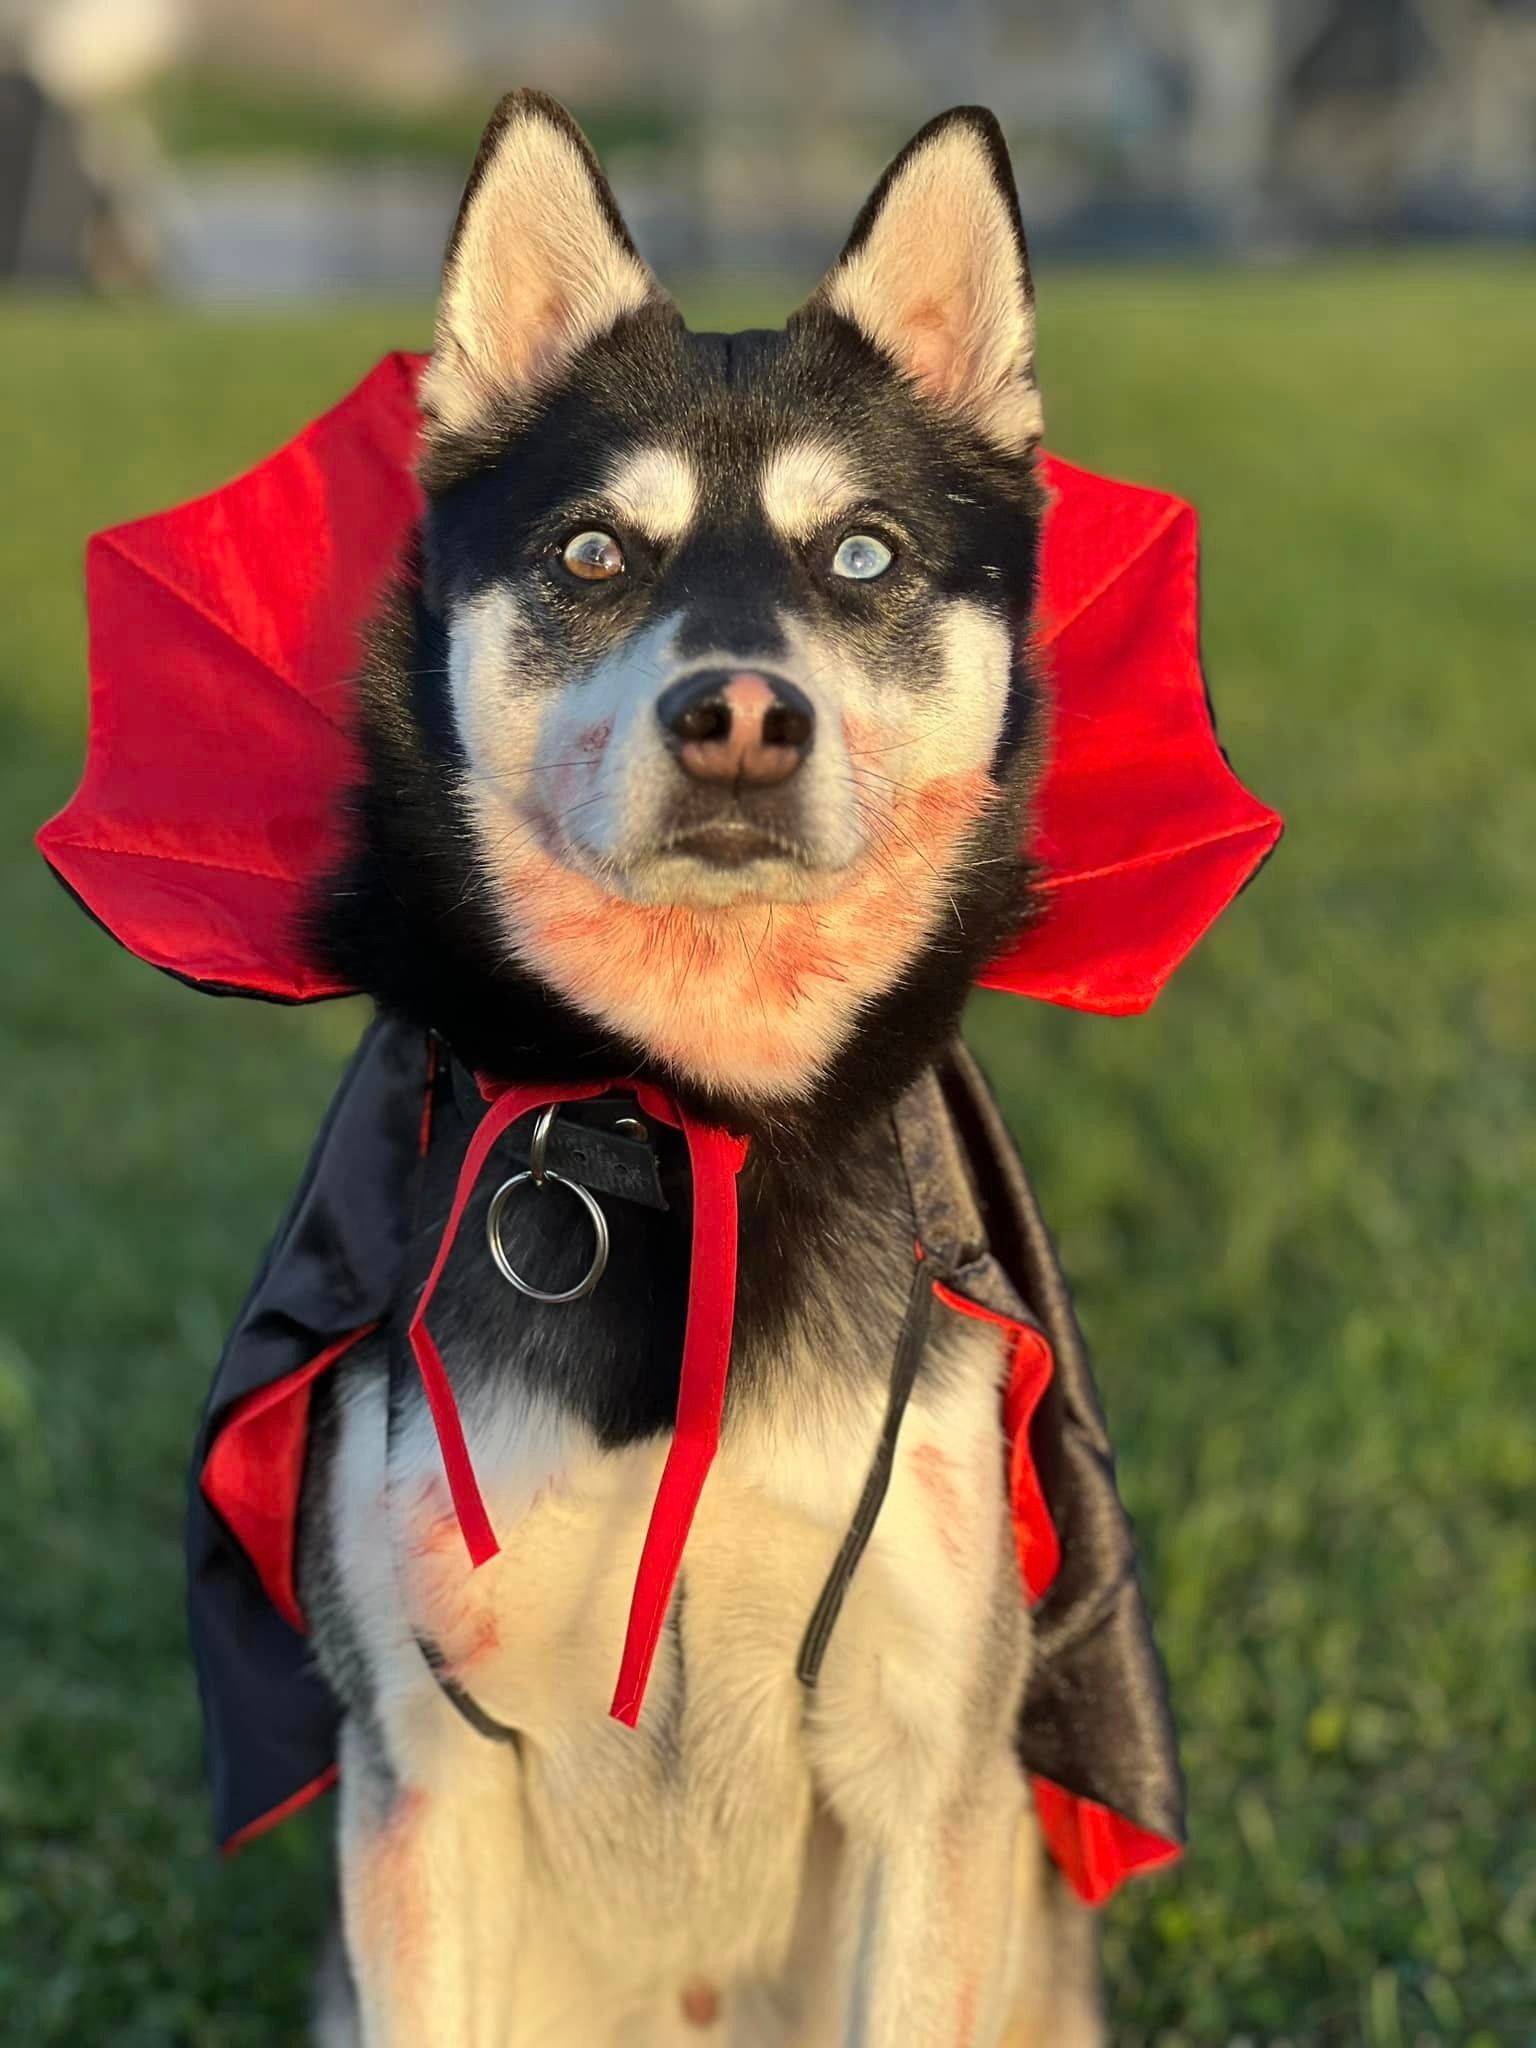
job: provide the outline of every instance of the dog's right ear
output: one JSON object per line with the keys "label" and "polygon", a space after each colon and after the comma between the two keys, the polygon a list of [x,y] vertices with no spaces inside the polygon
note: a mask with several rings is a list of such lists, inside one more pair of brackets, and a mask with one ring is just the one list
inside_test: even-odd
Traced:
{"label": "dog's right ear", "polygon": [[535,397],[554,380],[581,348],[645,305],[670,303],[634,247],[591,147],[566,110],[543,93],[522,90],[507,94],[492,114],[470,174],[448,248],[433,347],[419,395],[429,425],[451,433],[473,429],[499,408]]}

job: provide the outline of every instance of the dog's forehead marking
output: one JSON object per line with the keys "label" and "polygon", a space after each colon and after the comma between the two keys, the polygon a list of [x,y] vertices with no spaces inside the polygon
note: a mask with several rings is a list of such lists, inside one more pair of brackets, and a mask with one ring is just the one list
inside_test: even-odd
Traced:
{"label": "dog's forehead marking", "polygon": [[658,444],[627,452],[613,467],[605,480],[604,495],[622,519],[634,525],[653,539],[664,541],[677,539],[690,527],[696,513],[699,494],[695,471],[687,459],[677,450]]}
{"label": "dog's forehead marking", "polygon": [[803,540],[838,517],[864,495],[864,487],[848,454],[826,439],[807,437],[779,447],[764,462],[760,480],[761,501],[767,520],[788,539]]}

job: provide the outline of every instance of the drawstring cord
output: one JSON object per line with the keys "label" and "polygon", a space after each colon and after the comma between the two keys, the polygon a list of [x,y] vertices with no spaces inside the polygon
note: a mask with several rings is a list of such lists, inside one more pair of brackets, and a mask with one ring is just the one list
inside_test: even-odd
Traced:
{"label": "drawstring cord", "polygon": [[693,1517],[718,1445],[731,1354],[738,1244],[737,1176],[747,1155],[747,1141],[693,1117],[649,1082],[504,1085],[482,1076],[478,1085],[490,1104],[466,1150],[447,1223],[408,1330],[408,1340],[435,1427],[453,1507],[473,1568],[481,1567],[500,1550],[476,1477],[449,1377],[426,1318],[472,1194],[494,1145],[517,1120],[536,1109],[622,1091],[633,1093],[643,1113],[684,1133],[693,1180],[693,1218],[687,1314],[674,1433],[655,1498],[634,1585],[623,1653],[609,1715],[628,1726],[635,1727]]}

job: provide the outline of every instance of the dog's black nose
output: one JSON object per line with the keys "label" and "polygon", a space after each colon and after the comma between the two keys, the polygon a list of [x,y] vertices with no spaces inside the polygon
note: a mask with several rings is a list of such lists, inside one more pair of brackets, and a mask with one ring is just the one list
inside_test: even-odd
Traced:
{"label": "dog's black nose", "polygon": [[695,672],[666,689],[657,701],[657,714],[682,769],[697,780],[769,785],[786,781],[800,766],[814,742],[814,709],[805,694],[785,678],[764,671],[720,668]]}

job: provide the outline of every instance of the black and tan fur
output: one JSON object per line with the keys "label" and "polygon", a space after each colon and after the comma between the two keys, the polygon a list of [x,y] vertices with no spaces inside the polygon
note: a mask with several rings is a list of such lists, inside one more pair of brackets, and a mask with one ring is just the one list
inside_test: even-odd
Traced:
{"label": "black and tan fur", "polygon": [[[893,1484],[813,1697],[797,1687],[794,1652],[866,1471],[912,1270],[912,1221],[889,1113],[952,1037],[969,984],[1030,909],[1019,849],[1040,758],[1038,688],[1028,651],[1042,495],[1029,269],[1004,147],[990,115],[962,108],[926,127],[881,180],[830,277],[781,334],[693,335],[639,259],[585,141],[551,101],[514,94],[489,126],[454,233],[425,399],[427,508],[418,551],[375,634],[362,694],[363,773],[347,863],[316,897],[314,927],[337,973],[443,1038],[465,1067],[526,1079],[653,1077],[691,1108],[746,1135],[736,1344],[724,1444],[699,1512],[639,1729],[605,1718],[632,1572],[675,1404],[689,1214],[676,1146],[657,1140],[680,1199],[666,1212],[614,1204],[611,1270],[590,1300],[553,1310],[514,1297],[485,1260],[480,1191],[433,1314],[504,1553],[472,1576],[455,1542],[425,1404],[367,1344],[339,1367],[307,1471],[301,1582],[319,1660],[344,1706],[340,1856],[347,1961],[329,1972],[321,2039],[376,2048],[654,2048],[712,2038],[735,2048],[1080,2047],[1099,2038],[1088,1923],[1045,1863],[1012,1740],[1031,1644],[1007,1515],[994,1332],[942,1315],[914,1399]],[[695,774],[658,701],[715,675],[756,677],[815,721],[774,780]],[[508,1223],[513,1256],[559,1285],[571,1217],[533,1202]],[[423,1635],[514,1741],[477,1734],[447,1700],[416,1644]],[[623,569],[594,583],[566,566],[575,535],[613,540]],[[848,536],[873,536],[889,566],[863,581],[837,571]]]}

